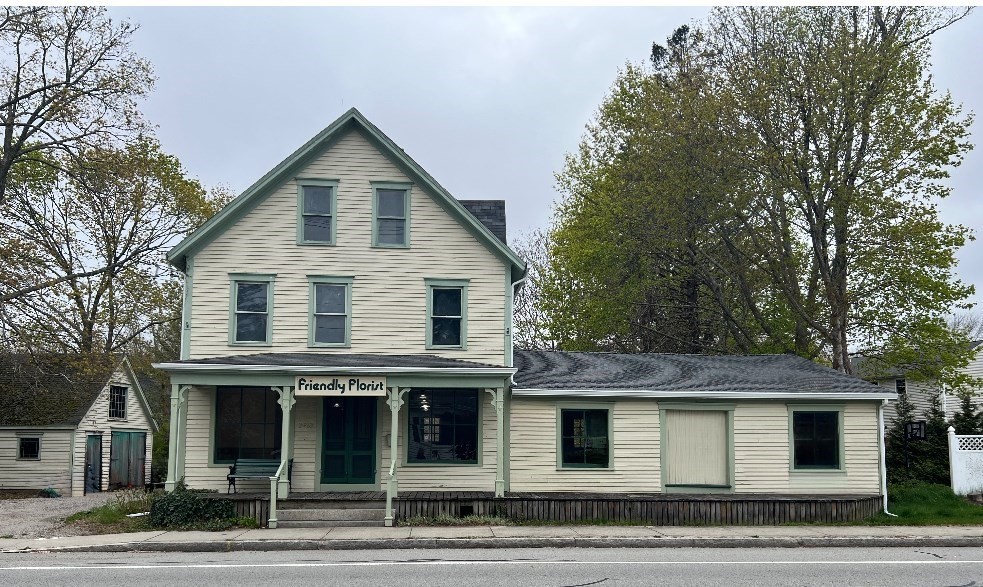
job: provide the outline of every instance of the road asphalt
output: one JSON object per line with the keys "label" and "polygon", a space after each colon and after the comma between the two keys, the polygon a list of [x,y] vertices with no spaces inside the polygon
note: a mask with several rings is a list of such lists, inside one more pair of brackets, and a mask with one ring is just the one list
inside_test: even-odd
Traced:
{"label": "road asphalt", "polygon": [[657,548],[661,547],[734,548],[848,547],[983,547],[983,526],[739,526],[731,527],[591,526],[480,526],[476,527],[354,527],[236,530],[221,532],[167,532],[161,531],[32,539],[0,539],[0,554],[40,551],[95,552],[209,552],[319,550],[527,548]]}

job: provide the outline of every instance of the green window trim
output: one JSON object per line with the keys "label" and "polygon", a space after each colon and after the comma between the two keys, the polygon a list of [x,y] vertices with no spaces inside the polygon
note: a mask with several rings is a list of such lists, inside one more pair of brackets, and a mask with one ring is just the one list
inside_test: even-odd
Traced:
{"label": "green window trim", "polygon": [[[309,302],[308,309],[308,346],[312,348],[322,347],[335,348],[350,348],[351,344],[352,309],[352,294],[354,277],[346,276],[308,275],[308,298]],[[315,338],[316,324],[316,285],[345,285],[345,333],[344,342],[340,343],[317,342]]]}
{"label": "green window trim", "polygon": [[[242,422],[242,400],[245,390],[256,391],[267,386],[242,386],[234,385],[232,386],[215,386],[210,396],[209,441],[210,442],[208,467],[226,467],[235,462],[236,458],[220,458],[218,453],[222,448],[219,441],[220,431],[218,424],[220,396],[224,393],[239,394],[240,402],[238,428],[239,428],[237,453],[241,454],[242,446],[242,426],[254,426],[273,427],[271,451],[282,450],[282,410],[278,402],[273,409],[272,422],[268,421],[269,412],[264,405],[264,415],[263,422],[256,421]],[[266,388],[267,393],[277,394],[272,389]],[[253,456],[249,458],[268,458]],[[273,398],[267,396],[268,400]]]}
{"label": "green window trim", "polygon": [[[439,350],[443,349],[456,350],[467,350],[468,295],[469,279],[447,279],[425,278],[426,294],[426,321],[425,348],[429,350]],[[460,319],[460,345],[433,345],[433,297],[434,289],[461,289],[461,317],[447,317]]]}
{"label": "green window trim", "polygon": [[[272,346],[273,307],[275,274],[230,273],[229,335],[228,342],[229,346]],[[241,283],[262,283],[267,285],[267,329],[265,341],[236,341],[237,305],[237,286]]]}
{"label": "green window trim", "polygon": [[[411,458],[412,430],[412,411],[410,407],[410,394],[407,395],[406,408],[400,422],[404,429],[403,438],[404,446],[402,450],[402,466],[411,467],[468,467],[481,468],[483,464],[483,423],[486,397],[483,389],[468,387],[443,388],[437,387],[421,389],[420,391],[432,393],[449,392],[474,391],[476,395],[475,448],[475,459],[461,460],[432,460]],[[431,422],[430,426],[439,425]],[[425,428],[428,423],[424,423]]]}
{"label": "green window trim", "polygon": [[[556,471],[609,471],[614,470],[614,404],[610,403],[557,403],[555,412],[556,418]],[[586,464],[580,465],[563,462],[563,432],[562,427],[564,411],[605,411],[607,416],[607,434],[608,462],[606,466],[599,466]]]}
{"label": "green window trim", "polygon": [[[788,403],[789,469],[791,473],[801,474],[846,473],[845,460],[844,405],[804,404],[798,404]],[[795,439],[793,422],[795,412],[837,412],[837,453],[838,465],[834,467],[817,466],[799,467],[795,466]]]}
{"label": "green window trim", "polygon": [[108,412],[108,419],[115,421],[127,421],[128,388],[126,386],[114,385],[110,385],[109,393]]}
{"label": "green window trim", "polygon": [[[387,248],[410,248],[411,207],[411,193],[413,184],[409,182],[394,182],[390,181],[380,182],[371,182],[372,190],[372,238],[371,243],[372,247]],[[379,205],[379,190],[386,190],[403,191],[403,199],[404,213],[403,217],[393,216],[380,216]],[[404,243],[379,243],[379,226],[380,220],[404,220]]]}
{"label": "green window trim", "polygon": [[[297,188],[297,245],[335,246],[337,237],[337,196],[339,181],[332,179],[317,179],[297,178],[296,182]],[[306,212],[305,207],[304,191],[306,187],[325,187],[330,189],[329,204],[330,212]],[[330,240],[306,240],[304,230],[304,217],[318,216],[330,218]]]}

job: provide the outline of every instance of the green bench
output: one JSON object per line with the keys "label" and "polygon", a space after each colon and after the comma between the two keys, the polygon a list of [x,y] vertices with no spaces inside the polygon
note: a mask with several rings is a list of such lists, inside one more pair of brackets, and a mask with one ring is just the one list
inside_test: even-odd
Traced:
{"label": "green bench", "polygon": [[[268,479],[276,475],[281,463],[279,459],[237,459],[229,468],[229,474],[227,475],[228,487],[227,493],[233,493],[237,492],[236,479]],[[287,479],[290,480],[290,475],[292,467],[292,458],[288,462]]]}

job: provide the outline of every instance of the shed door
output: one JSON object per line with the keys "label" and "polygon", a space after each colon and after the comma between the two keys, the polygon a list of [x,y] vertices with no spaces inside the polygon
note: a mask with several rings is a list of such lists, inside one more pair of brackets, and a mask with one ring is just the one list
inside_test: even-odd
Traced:
{"label": "shed door", "polygon": [[664,424],[665,428],[663,453],[665,461],[667,486],[722,487],[730,487],[729,475],[728,420],[727,411],[705,410],[667,410]]}
{"label": "shed door", "polygon": [[86,435],[85,472],[84,493],[98,492],[102,490],[102,435]]}
{"label": "shed door", "polygon": [[113,431],[111,437],[109,488],[114,489],[128,487],[143,487],[146,452],[146,434],[142,432],[119,432]]}

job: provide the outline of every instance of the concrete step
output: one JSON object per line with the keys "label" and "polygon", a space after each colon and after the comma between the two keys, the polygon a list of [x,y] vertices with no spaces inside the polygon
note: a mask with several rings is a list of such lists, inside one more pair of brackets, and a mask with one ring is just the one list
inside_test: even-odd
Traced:
{"label": "concrete step", "polygon": [[287,498],[278,500],[277,506],[277,510],[324,509],[385,509],[385,500],[374,500],[370,501],[354,500],[299,500]]}
{"label": "concrete step", "polygon": [[366,509],[344,508],[335,509],[319,508],[291,509],[277,507],[277,519],[283,521],[382,521],[385,517],[385,509],[377,508]]}
{"label": "concrete step", "polygon": [[381,520],[341,521],[337,520],[317,520],[313,521],[295,520],[278,520],[277,528],[317,528],[340,527],[379,527],[384,526],[384,522]]}

